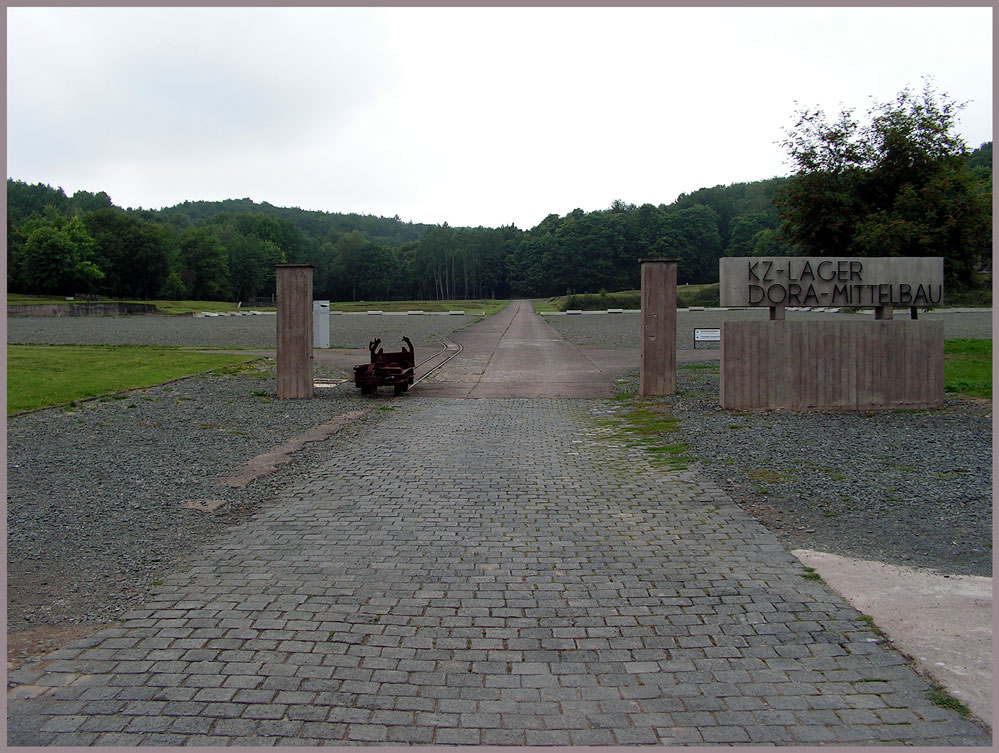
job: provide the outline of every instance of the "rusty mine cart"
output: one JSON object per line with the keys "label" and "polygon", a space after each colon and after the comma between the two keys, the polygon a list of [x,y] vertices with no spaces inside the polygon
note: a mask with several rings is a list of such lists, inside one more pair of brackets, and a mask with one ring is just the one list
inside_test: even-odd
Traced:
{"label": "rusty mine cart", "polygon": [[380,338],[369,342],[370,363],[354,366],[354,381],[363,394],[377,394],[378,387],[391,385],[394,389],[394,394],[399,395],[405,393],[414,380],[415,350],[409,338],[403,336],[403,340],[407,347],[400,351],[386,353],[378,347],[381,342]]}

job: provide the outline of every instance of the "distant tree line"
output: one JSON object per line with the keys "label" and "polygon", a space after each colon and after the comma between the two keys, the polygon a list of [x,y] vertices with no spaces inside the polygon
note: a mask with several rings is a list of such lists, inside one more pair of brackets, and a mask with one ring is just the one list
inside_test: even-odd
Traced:
{"label": "distant tree line", "polygon": [[678,197],[672,204],[634,206],[618,200],[605,210],[551,214],[532,229],[423,225],[390,218],[276,207],[247,199],[188,202],[160,210],[120,209],[106,193],[79,191],[69,196],[60,188],[8,179],[7,284],[10,292],[61,294],[96,293],[113,297],[244,301],[274,295],[274,264],[289,262],[314,264],[314,297],[338,301],[506,298],[512,296],[549,297],[563,294],[636,289],[640,283],[639,259],[658,255],[678,259],[678,283],[716,282],[721,256],[828,255],[944,255],[947,280],[963,284],[991,260],[991,141],[970,153],[952,133],[955,105],[926,88],[920,97],[905,89],[895,102],[872,108],[869,124],[861,127],[848,110],[831,124],[821,112],[801,111],[785,143],[797,171],[789,177],[705,188]]}
{"label": "distant tree line", "polygon": [[636,288],[639,283],[639,258],[650,256],[678,257],[680,282],[716,282],[721,255],[754,253],[759,242],[769,253],[775,244],[761,231],[774,231],[780,221],[772,199],[782,179],[706,189],[679,198],[673,205],[636,206],[616,200],[609,209],[549,216],[533,229],[417,225],[394,219],[282,209],[244,199],[219,202],[190,202],[160,210],[125,210],[113,205],[107,194],[79,191],[69,197],[60,189],[8,179],[8,287],[9,291],[56,294],[97,293],[111,297],[216,300],[264,299],[274,293],[274,264],[289,262],[313,263],[315,297],[334,300],[447,299],[561,295],[565,293]]}

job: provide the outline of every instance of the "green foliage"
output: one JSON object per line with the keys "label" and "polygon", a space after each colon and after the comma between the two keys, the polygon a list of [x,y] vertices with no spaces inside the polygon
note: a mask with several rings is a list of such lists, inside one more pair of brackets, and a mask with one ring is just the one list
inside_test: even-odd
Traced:
{"label": "green foliage", "polygon": [[693,306],[720,307],[720,298],[719,283],[688,285],[677,287],[677,307],[682,308]]}
{"label": "green foliage", "polygon": [[773,228],[779,225],[780,219],[773,201],[776,194],[788,179],[784,178],[773,178],[749,183],[737,183],[726,186],[719,185],[709,188],[702,188],[690,194],[681,194],[673,204],[674,208],[681,209],[702,205],[711,208],[717,216],[718,230],[726,256],[750,255],[737,252],[738,248],[730,248],[734,240],[737,245],[745,242],[743,237],[736,234],[740,218],[752,217],[751,222],[757,225],[756,232],[768,227]]}
{"label": "green foliage", "polygon": [[352,231],[339,237],[334,245],[335,255],[333,263],[333,270],[338,278],[349,284],[349,294],[346,285],[341,286],[337,297],[349,300],[385,300],[391,298],[398,276],[398,261],[390,248],[368,241],[360,231]]}
{"label": "green foliage", "polygon": [[79,290],[88,292],[105,276],[94,260],[96,246],[86,229],[76,217],[60,225],[43,224],[28,235],[18,262],[20,267],[19,279],[27,286],[42,293],[59,293],[70,295]]}
{"label": "green foliage", "polygon": [[947,392],[952,392],[971,397],[992,399],[992,339],[947,339],[944,346],[945,357],[944,368],[944,387]]}
{"label": "green foliage", "polygon": [[187,297],[187,289],[182,280],[179,271],[173,270],[167,277],[159,293],[162,298],[176,300],[181,300]]}
{"label": "green foliage", "polygon": [[588,294],[575,294],[557,298],[552,302],[555,310],[564,311],[571,310],[602,311],[610,308],[637,309],[641,308],[641,291],[622,291],[614,293]]}
{"label": "green foliage", "polygon": [[230,285],[229,298],[238,301],[261,297],[268,297],[275,292],[276,278],[275,264],[286,263],[287,259],[281,245],[285,240],[276,221],[248,214],[232,214],[224,213],[211,218],[208,226],[226,250],[226,259]]}
{"label": "green foliage", "polygon": [[970,714],[970,710],[968,706],[945,690],[941,685],[934,684],[927,693],[932,704],[939,707],[955,711],[962,717],[966,717]]}
{"label": "green foliage", "polygon": [[[883,146],[898,157],[871,165],[850,163],[878,150],[864,149],[850,114],[830,126],[820,113],[802,114],[795,146],[807,167],[796,176],[699,189],[668,204],[634,206],[617,198],[608,209],[551,214],[532,229],[431,226],[389,218],[282,208],[245,199],[187,202],[160,210],[120,210],[105,193],[78,191],[68,198],[62,189],[8,180],[8,290],[18,292],[91,292],[114,297],[241,301],[272,300],[275,284],[274,265],[286,261],[312,263],[314,297],[341,301],[539,298],[636,289],[640,283],[640,258],[655,256],[678,258],[679,305],[717,305],[717,293],[684,288],[717,281],[719,257],[818,253],[806,241],[838,254],[941,254],[947,256],[948,302],[980,305],[989,292],[973,283],[972,269],[990,261],[991,217],[982,209],[991,201],[991,141],[972,154],[956,154],[918,168],[915,179],[902,179],[905,159],[921,154],[908,143],[925,144],[933,118],[946,124],[954,112],[907,94],[903,103],[876,111]],[[95,246],[82,235],[54,237],[73,219],[79,217]],[[578,299],[573,308],[633,307],[608,295],[597,305]],[[787,230],[796,223],[809,228],[804,241]],[[32,244],[30,265],[24,263],[31,235],[46,227]]]}
{"label": "green foliage", "polygon": [[729,227],[730,231],[729,241],[724,255],[732,257],[746,257],[754,255],[754,250],[758,239],[764,231],[776,229],[779,224],[779,220],[774,212],[769,213],[759,212],[736,217],[732,220]]}
{"label": "green foliage", "polygon": [[10,414],[63,404],[125,390],[146,387],[233,363],[246,362],[246,356],[218,353],[201,353],[161,347],[135,346],[79,346],[7,345],[7,413]]}
{"label": "green foliage", "polygon": [[782,216],[781,236],[805,255],[862,256],[944,256],[947,280],[970,281],[975,269],[988,261],[991,249],[991,189],[968,166],[966,146],[954,131],[956,117],[962,106],[935,92],[928,82],[920,95],[905,88],[892,103],[875,103],[868,112],[865,125],[855,118],[852,110],[843,110],[836,121],[829,121],[821,110],[801,110],[784,143],[796,169],[795,178],[782,187],[775,200]]}
{"label": "green foliage", "polygon": [[501,310],[509,303],[509,299],[472,299],[465,300],[422,301],[418,300],[388,301],[365,301],[361,302],[341,301],[331,302],[331,310],[337,312],[359,312],[375,310],[399,312],[403,311],[420,310],[427,312],[446,312],[454,310],[475,311],[485,311],[488,316]]}
{"label": "green foliage", "polygon": [[650,462],[670,470],[685,470],[692,461],[686,443],[669,441],[679,430],[678,420],[670,414],[668,407],[662,403],[621,395],[615,418],[606,420],[605,425],[612,427],[618,435],[632,446],[641,448],[648,456]]}
{"label": "green foliage", "polygon": [[[614,308],[636,310],[641,308],[641,290],[631,290],[611,293],[603,292],[597,294],[587,293],[574,294],[555,298],[548,305],[535,307],[543,311],[565,311],[569,310],[598,311]],[[677,287],[677,308],[685,308],[691,306],[718,307],[720,303],[719,283],[685,284]]]}
{"label": "green foliage", "polygon": [[819,573],[817,573],[815,569],[810,567],[804,567],[804,572],[801,577],[807,580],[817,582],[824,583],[824,581]]}
{"label": "green foliage", "polygon": [[95,240],[97,250],[96,255],[101,269],[105,271],[105,277],[100,287],[101,293],[111,296],[145,298],[154,296],[164,285],[170,270],[171,236],[165,228],[138,220],[117,208],[101,208],[83,215],[82,221]]}
{"label": "green foliage", "polygon": [[181,275],[189,296],[199,300],[221,300],[225,298],[229,282],[227,253],[218,238],[207,228],[192,228],[182,234],[179,239]]}
{"label": "green foliage", "polygon": [[992,307],[992,297],[991,276],[976,274],[968,284],[963,284],[959,281],[955,281],[948,285],[945,291],[945,305],[959,307]]}

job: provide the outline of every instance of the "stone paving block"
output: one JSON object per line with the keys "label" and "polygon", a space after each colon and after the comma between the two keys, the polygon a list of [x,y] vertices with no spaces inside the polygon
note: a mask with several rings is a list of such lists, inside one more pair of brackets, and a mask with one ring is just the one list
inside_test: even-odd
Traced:
{"label": "stone paving block", "polygon": [[33,735],[20,741],[8,738],[8,745],[33,746],[62,746],[71,747],[92,745],[99,737],[99,733],[84,733],[74,732],[72,733],[45,733]]}
{"label": "stone paving block", "polygon": [[480,745],[481,734],[480,730],[475,728],[442,728],[437,730],[435,737],[435,743],[441,745]]}
{"label": "stone paving block", "polygon": [[349,724],[347,728],[347,732],[346,736],[347,740],[365,742],[383,742],[387,740],[387,727],[384,725],[362,724]]}
{"label": "stone paving block", "polygon": [[87,717],[77,729],[79,732],[121,732],[130,721],[129,717],[111,715],[93,715]]}
{"label": "stone paving block", "polygon": [[280,738],[294,738],[302,727],[304,722],[289,720],[270,720],[260,722],[258,729],[258,734],[264,736],[272,736]]}
{"label": "stone paving block", "polygon": [[147,733],[166,732],[173,722],[170,717],[154,716],[146,716],[142,717],[136,717],[130,720],[124,730],[127,733]]}
{"label": "stone paving block", "polygon": [[799,565],[768,532],[694,472],[668,473],[609,437],[598,422],[614,405],[604,401],[416,399],[394,402],[396,409],[288,484],[273,504],[263,507],[174,574],[121,626],[84,639],[50,656],[48,666],[30,666],[9,673],[8,742],[89,743],[113,740],[158,744],[563,745],[843,744],[989,744],[986,733],[954,712],[930,705],[926,684],[890,646],[870,643],[852,610],[822,584],[802,581]]}
{"label": "stone paving block", "polygon": [[67,715],[65,716],[54,716],[47,720],[39,729],[43,732],[51,732],[55,733],[64,732],[75,732],[89,717],[81,715],[77,716],[73,715]]}
{"label": "stone paving block", "polygon": [[502,729],[486,729],[481,731],[480,740],[481,745],[488,746],[522,746],[526,744],[526,733],[520,730]]}

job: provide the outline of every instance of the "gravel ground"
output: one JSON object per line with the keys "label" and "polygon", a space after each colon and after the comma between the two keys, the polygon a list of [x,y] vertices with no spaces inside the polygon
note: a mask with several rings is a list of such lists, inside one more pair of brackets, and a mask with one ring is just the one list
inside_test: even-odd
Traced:
{"label": "gravel ground", "polygon": [[[140,602],[148,586],[178,558],[275,497],[281,485],[356,435],[353,427],[295,453],[292,463],[238,491],[218,483],[249,460],[306,429],[362,407],[373,407],[363,421],[386,415],[350,387],[320,390],[312,401],[276,401],[272,360],[257,373],[197,377],[132,393],[123,398],[84,402],[74,410],[54,409],[8,418],[8,630],[104,624]],[[669,401],[682,422],[685,439],[707,475],[722,484],[791,548],[803,547],[957,573],[991,575],[991,403],[949,399],[945,409],[915,413],[833,414],[730,413],[719,410],[717,366],[705,369],[680,368],[680,393]],[[141,317],[8,319],[8,342],[130,343],[251,348],[274,347],[274,317]],[[363,348],[373,336],[392,343],[405,333],[416,343],[434,342],[479,317],[333,317],[334,345]],[[637,314],[548,318],[568,340],[595,347],[639,347]],[[947,337],[991,337],[991,314],[944,314]],[[680,313],[680,343],[697,326],[719,326],[720,312]],[[229,504],[211,515],[182,508],[183,501],[220,498]],[[328,368],[316,363],[316,376],[347,376]],[[620,386],[625,390],[637,388],[636,373]]]}
{"label": "gravel ground", "polygon": [[[317,391],[316,400],[276,401],[273,361],[262,361],[253,370],[233,375],[199,376],[113,398],[80,403],[78,409],[50,409],[7,418],[8,630],[15,631],[42,624],[106,623],[138,602],[146,588],[181,553],[190,551],[274,496],[275,490],[309,460],[334,450],[338,443],[350,441],[352,427],[327,440],[308,445],[276,473],[237,490],[218,484],[250,459],[275,447],[301,431],[374,403],[361,398],[351,385]],[[184,500],[221,499],[229,504],[211,515],[181,507]],[[380,413],[375,406],[362,420],[377,420]],[[317,366],[317,376],[343,375]]]}
{"label": "gravel ground", "polygon": [[[640,315],[636,313],[617,314],[591,314],[543,317],[568,341],[585,347],[608,348],[639,348],[641,333]],[[677,344],[679,349],[693,349],[694,329],[698,327],[720,328],[723,321],[761,320],[769,317],[766,309],[716,310],[692,311],[679,311],[677,318]],[[919,314],[922,320],[943,319],[945,338],[992,338],[992,313],[990,309],[972,313],[939,311]],[[849,317],[872,319],[871,314],[842,314],[792,311],[785,314],[788,320],[813,320],[826,319],[839,320]],[[718,344],[699,344],[697,349],[718,349]],[[897,311],[896,316],[908,314]]]}
{"label": "gravel ground", "polygon": [[[677,395],[664,399],[681,423],[681,434],[702,473],[725,488],[736,501],[773,531],[789,549],[806,548],[864,559],[937,570],[946,574],[992,575],[992,402],[947,397],[945,408],[926,411],[791,414],[775,411],[737,412],[720,409],[718,363],[699,363],[679,367]],[[637,371],[619,382],[621,391],[637,392]]]}
{"label": "gravel ground", "polygon": [[[20,344],[124,344],[240,348],[276,348],[276,316],[233,316],[202,318],[152,315],[147,316],[95,317],[50,317],[8,318],[7,323],[7,342]],[[331,346],[336,347],[365,348],[374,337],[380,337],[386,342],[394,343],[404,334],[416,344],[440,343],[449,333],[480,320],[480,314],[404,316],[384,315],[331,315]]]}
{"label": "gravel ground", "polygon": [[[703,368],[679,368],[677,397],[669,401],[682,421],[684,437],[706,475],[722,484],[748,510],[773,530],[791,548],[806,548],[898,564],[936,569],[949,574],[992,575],[992,403],[948,397],[944,410],[858,414],[792,414],[777,412],[734,413],[720,410],[717,360]],[[627,313],[545,317],[565,339],[588,348],[640,348],[640,315]],[[680,349],[692,349],[694,327],[720,327],[723,320],[766,319],[767,310],[678,311],[677,340]],[[920,314],[921,318],[944,320],[944,338],[992,338],[992,310],[964,312],[940,311]],[[869,315],[787,311],[789,320]],[[637,371],[621,384],[622,391],[637,392]]]}

